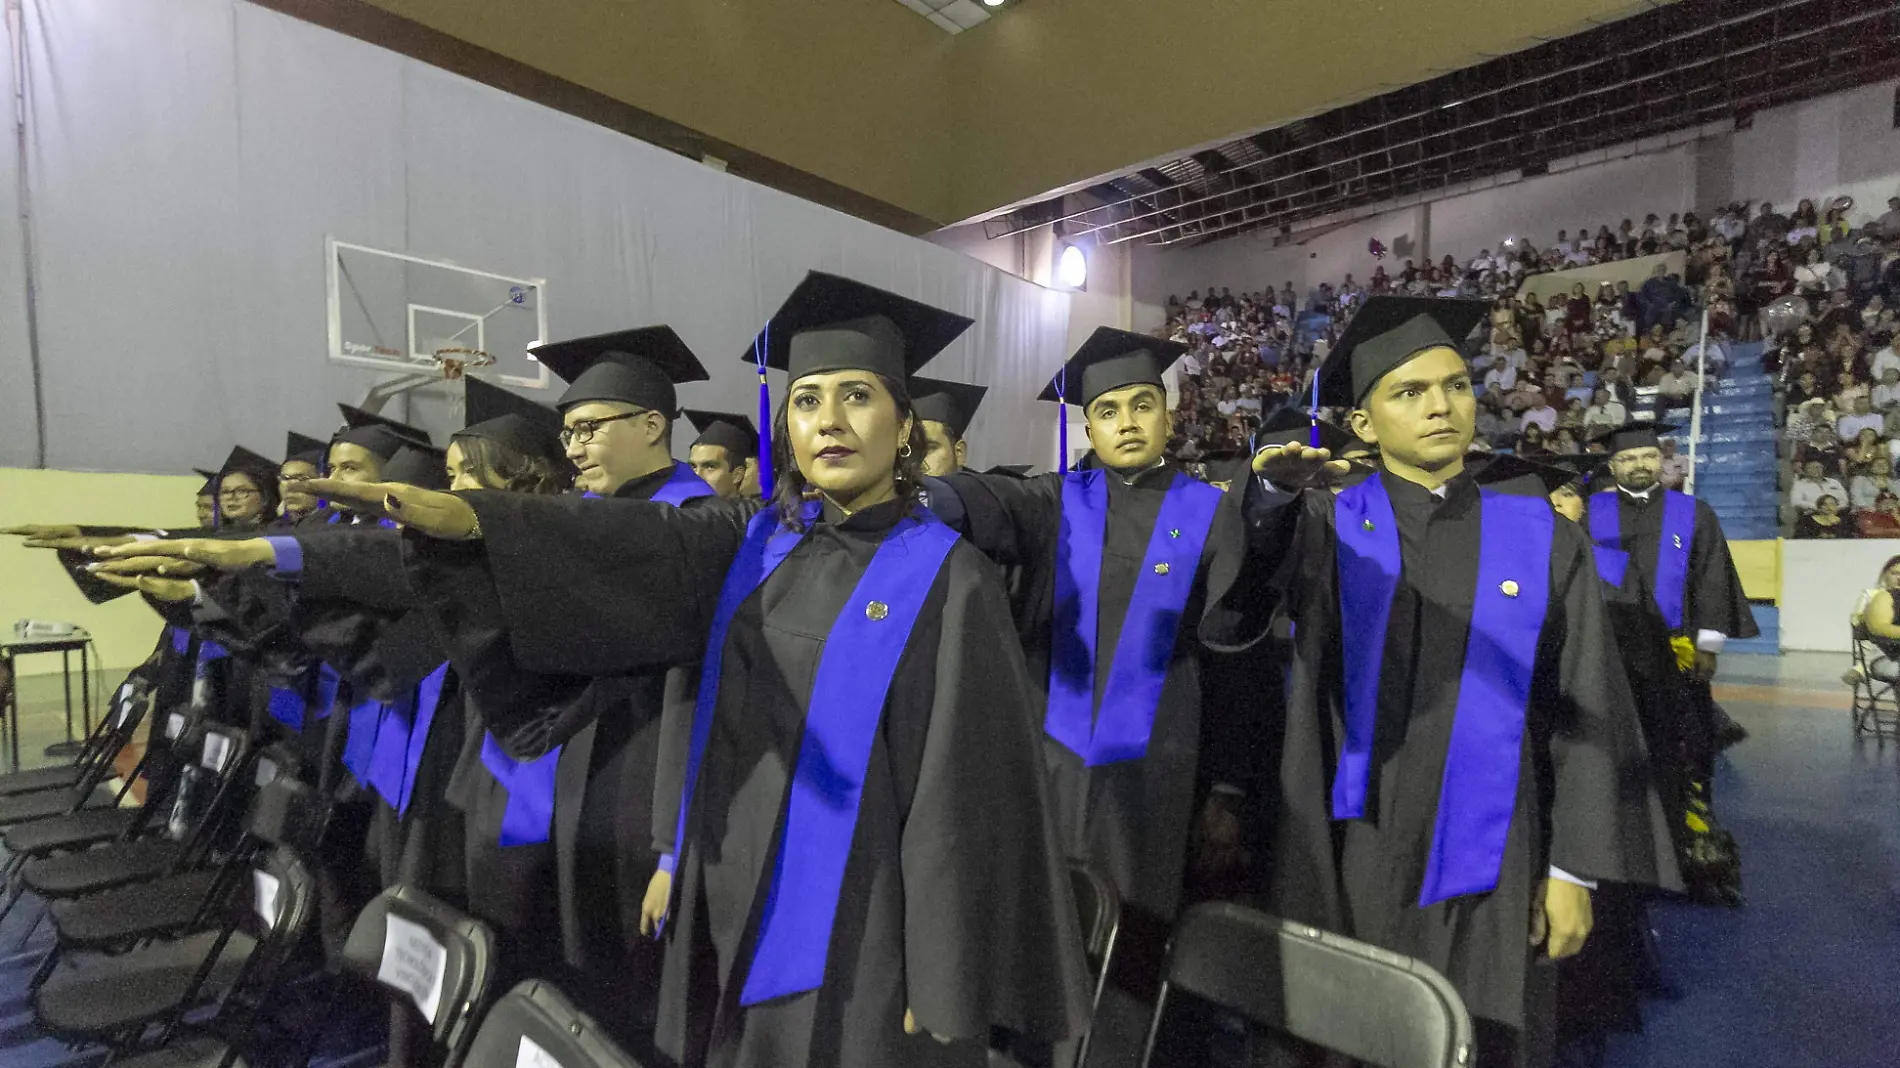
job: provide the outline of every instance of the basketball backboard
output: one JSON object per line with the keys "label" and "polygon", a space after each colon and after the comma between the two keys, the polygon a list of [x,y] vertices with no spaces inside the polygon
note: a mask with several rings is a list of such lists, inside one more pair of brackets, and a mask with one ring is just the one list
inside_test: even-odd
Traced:
{"label": "basketball backboard", "polygon": [[329,360],[339,363],[409,374],[435,372],[439,366],[435,354],[446,349],[474,349],[487,353],[494,361],[487,366],[469,366],[468,371],[511,385],[547,388],[548,371],[526,354],[528,347],[547,337],[546,284],[542,279],[515,278],[409,254],[331,240],[326,240]]}

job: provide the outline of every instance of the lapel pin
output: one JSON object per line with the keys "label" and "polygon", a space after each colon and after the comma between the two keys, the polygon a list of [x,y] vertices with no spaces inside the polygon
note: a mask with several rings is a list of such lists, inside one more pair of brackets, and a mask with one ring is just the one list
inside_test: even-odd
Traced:
{"label": "lapel pin", "polygon": [[1169,574],[1171,569],[1168,563],[1163,562],[1155,565],[1153,570],[1155,574],[1164,576]]}
{"label": "lapel pin", "polygon": [[882,621],[887,618],[889,611],[888,605],[883,602],[874,600],[868,603],[865,611],[867,618],[873,621]]}
{"label": "lapel pin", "polygon": [[1673,535],[1673,546],[1678,550],[1682,548],[1682,541],[1680,535]]}
{"label": "lapel pin", "polygon": [[1507,597],[1516,598],[1519,594],[1520,588],[1517,582],[1507,579],[1500,584],[1500,590]]}
{"label": "lapel pin", "polygon": [[1364,530],[1369,532],[1374,530],[1375,526],[1372,520],[1368,518],[1363,521],[1362,526]]}

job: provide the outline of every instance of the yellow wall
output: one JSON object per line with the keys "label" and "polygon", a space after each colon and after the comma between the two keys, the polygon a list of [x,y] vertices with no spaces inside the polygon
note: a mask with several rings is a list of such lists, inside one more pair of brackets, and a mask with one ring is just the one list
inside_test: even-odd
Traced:
{"label": "yellow wall", "polygon": [[[202,480],[194,477],[91,473],[0,468],[0,528],[25,523],[65,522],[108,525],[195,526],[195,492]],[[76,623],[89,631],[95,640],[101,666],[122,671],[136,665],[148,655],[157,641],[161,621],[138,595],[129,595],[104,605],[93,605],[81,595],[49,550],[25,550],[17,537],[0,537],[0,625],[9,635],[14,621],[23,618]],[[57,673],[61,668],[56,656],[31,656],[19,662],[22,675]]]}
{"label": "yellow wall", "polygon": [[1730,540],[1729,547],[1746,595],[1751,599],[1778,602],[1781,590],[1781,542],[1777,540]]}

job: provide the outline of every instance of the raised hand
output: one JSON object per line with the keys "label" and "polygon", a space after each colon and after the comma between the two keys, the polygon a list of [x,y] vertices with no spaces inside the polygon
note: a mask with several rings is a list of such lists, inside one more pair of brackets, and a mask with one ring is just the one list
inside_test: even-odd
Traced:
{"label": "raised hand", "polygon": [[1320,487],[1331,487],[1343,481],[1350,471],[1350,464],[1343,460],[1331,460],[1329,450],[1313,448],[1294,442],[1283,445],[1263,447],[1254,454],[1252,465],[1254,472],[1279,489],[1289,491]]}
{"label": "raised hand", "polygon": [[369,483],[321,479],[303,481],[307,492],[326,499],[346,503],[354,510],[368,514],[385,514],[405,527],[442,540],[466,540],[476,532],[476,514],[468,503],[456,495],[399,483]]}
{"label": "raised hand", "polygon": [[[119,561],[134,558],[167,558],[177,561],[188,561],[222,570],[233,570],[271,564],[274,560],[274,554],[269,543],[263,539],[228,540],[212,539],[175,539],[143,542],[95,549],[94,555],[106,560]],[[112,573],[132,573],[109,568],[101,568]],[[161,570],[161,574],[181,574]]]}
{"label": "raised hand", "polygon": [[100,577],[149,575],[157,577],[190,579],[201,575],[206,569],[205,565],[171,556],[147,555],[124,556],[88,565],[88,572]]}
{"label": "raised hand", "polygon": [[[127,575],[95,572],[96,577],[109,584],[139,591],[161,601],[180,602],[192,600],[195,594],[194,584],[189,579],[165,578],[150,574]],[[176,561],[169,561],[175,566],[193,566],[189,565],[178,565]]]}

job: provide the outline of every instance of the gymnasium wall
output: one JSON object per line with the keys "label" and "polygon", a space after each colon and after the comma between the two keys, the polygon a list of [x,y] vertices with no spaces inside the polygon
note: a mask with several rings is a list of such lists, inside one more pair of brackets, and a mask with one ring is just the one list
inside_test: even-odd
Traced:
{"label": "gymnasium wall", "polygon": [[[700,353],[714,380],[681,390],[686,406],[756,411],[756,379],[741,359],[758,329],[809,268],[840,272],[976,318],[978,324],[927,370],[997,386],[975,423],[979,464],[1036,455],[1053,433],[1054,413],[1031,398],[1067,351],[1069,298],[952,252],[712,169],[605,128],[243,0],[26,0],[30,171],[49,448],[45,465],[58,469],[162,473],[215,464],[235,441],[274,455],[287,427],[322,435],[338,423],[333,401],[358,401],[382,375],[326,362],[326,236],[516,277],[545,278],[550,333],[554,338],[667,321]],[[33,420],[15,417],[29,380],[24,342],[0,304],[0,464],[33,466]],[[0,303],[17,299],[17,245],[0,232]],[[449,410],[436,386],[417,409],[433,425]]]}

